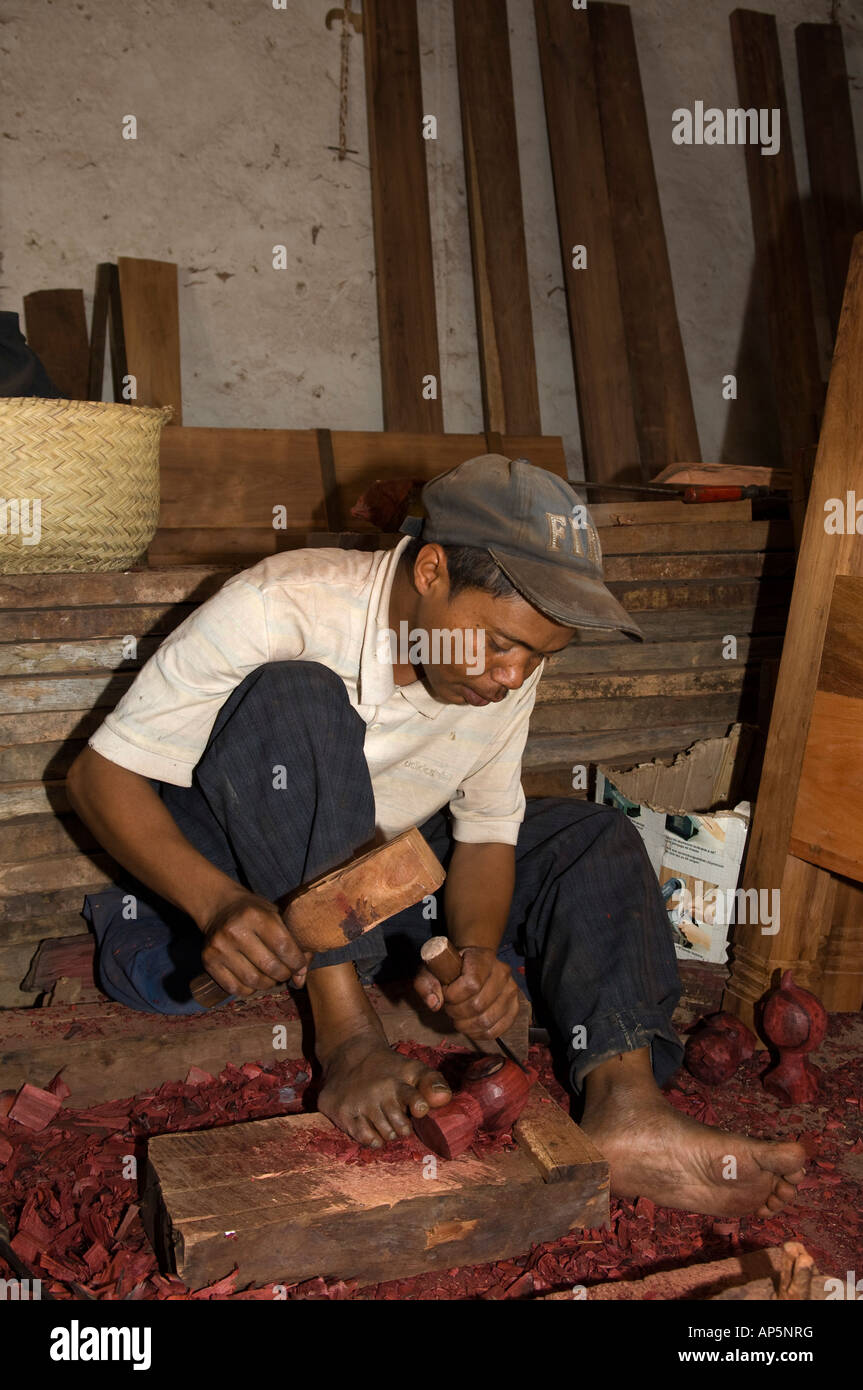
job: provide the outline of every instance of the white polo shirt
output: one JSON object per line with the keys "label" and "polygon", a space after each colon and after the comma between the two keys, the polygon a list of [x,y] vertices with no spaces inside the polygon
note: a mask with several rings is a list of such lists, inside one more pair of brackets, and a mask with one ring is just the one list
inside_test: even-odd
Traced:
{"label": "white polo shirt", "polygon": [[525,804],[521,783],[521,760],[542,666],[501,701],[480,708],[436,701],[421,682],[396,687],[390,659],[381,660],[389,627],[389,600],[399,557],[408,543],[407,537],[392,551],[309,549],[280,553],[233,577],[165,639],[89,742],[101,756],[149,778],[189,787],[222,703],[250,672],[269,662],[300,660],[320,663],[342,677],[351,704],[367,725],[363,748],[374,791],[377,827],[386,839],[422,822],[448,804],[457,841],[516,843]]}

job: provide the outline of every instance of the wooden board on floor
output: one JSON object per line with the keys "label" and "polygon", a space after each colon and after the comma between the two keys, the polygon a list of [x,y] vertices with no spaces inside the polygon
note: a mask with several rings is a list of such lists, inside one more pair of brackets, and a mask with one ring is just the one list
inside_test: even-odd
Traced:
{"label": "wooden board on floor", "polygon": [[[537,34],[563,266],[587,478],[592,481],[624,483],[643,479],[615,253],[612,210],[607,184],[598,101],[593,66],[588,13],[573,10],[570,0],[534,0]],[[586,268],[573,267],[573,247],[586,247]]]}
{"label": "wooden board on floor", "polygon": [[346,1163],[316,1151],[315,1140],[333,1133],[333,1126],[321,1115],[296,1115],[150,1139],[145,1214],[154,1244],[188,1286],[201,1287],[239,1267],[240,1284],[292,1283],[318,1276],[359,1280],[362,1285],[460,1265],[484,1263],[527,1252],[532,1244],[560,1237],[572,1229],[601,1226],[608,1220],[608,1167],[586,1137],[536,1085],[525,1111],[517,1148],[479,1157],[470,1152],[453,1161],[437,1159],[435,1177],[427,1177],[423,1161]]}
{"label": "wooden board on floor", "polygon": [[[26,1081],[43,1088],[61,1069],[72,1095],[63,1103],[72,1110],[156,1088],[166,1081],[183,1080],[192,1064],[217,1075],[228,1063],[254,1062],[263,1066],[304,1055],[308,1035],[287,990],[279,990],[242,1003],[229,1004],[202,1015],[170,1017],[134,1012],[115,1002],[69,1008],[0,1010],[0,1090],[16,1089]],[[409,986],[400,991],[388,989],[387,996],[373,987],[368,992],[390,1044],[411,1040],[430,1047],[465,1050],[472,1046],[455,1029],[450,1019],[423,1008]],[[521,994],[519,1016],[504,1036],[517,1058],[527,1058],[529,1017],[526,995]],[[21,943],[19,968],[22,979],[36,951],[34,943]],[[79,917],[76,933],[85,925]]]}
{"label": "wooden board on floor", "polygon": [[[376,270],[384,430],[441,433],[443,418],[425,145],[422,133],[423,110],[416,0],[367,0],[363,7],[363,33]],[[432,376],[437,384],[434,399],[424,396],[424,378]]]}
{"label": "wooden board on floor", "polygon": [[828,313],[832,334],[836,334],[853,239],[863,228],[863,203],[842,31],[838,23],[804,23],[797,26],[795,32],[810,181],[823,270]]}
{"label": "wooden board on floor", "polygon": [[524,225],[506,6],[495,0],[454,0],[454,14],[465,165],[485,427],[506,434],[539,434],[541,429]]}
{"label": "wooden board on floor", "polygon": [[744,148],[756,249],[756,276],[766,301],[771,360],[784,464],[792,473],[797,531],[800,535],[809,480],[805,454],[817,441],[824,394],[821,377],[800,200],[795,169],[776,20],[773,15],[738,8],[729,16],[741,108],[778,110],[780,140],[777,152],[764,156],[759,143],[747,143]]}
{"label": "wooden board on floor", "polygon": [[66,399],[86,400],[88,396],[88,377],[89,345],[83,291],[79,289],[38,290],[23,297],[27,344],[40,359],[50,379]]}
{"label": "wooden board on floor", "polygon": [[117,261],[127,372],[136,378],[135,404],[155,406],[170,405],[173,409],[171,424],[182,425],[182,402],[178,292],[178,269],[175,263],[119,256]]}
{"label": "wooden board on floor", "polygon": [[652,155],[630,7],[592,1],[587,7],[611,209],[614,242],[637,429],[642,462],[651,476],[671,462],[700,461],[701,455]]}

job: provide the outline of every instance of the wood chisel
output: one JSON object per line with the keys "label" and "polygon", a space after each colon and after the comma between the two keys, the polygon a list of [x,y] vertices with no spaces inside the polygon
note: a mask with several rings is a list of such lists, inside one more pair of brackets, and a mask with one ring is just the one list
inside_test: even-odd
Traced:
{"label": "wood chisel", "polygon": [[[463,965],[462,957],[445,936],[434,936],[424,943],[421,949],[421,956],[425,965],[440,983],[445,986],[453,983],[461,976]],[[495,1046],[522,1071],[526,1073],[526,1069],[503,1039],[499,1037],[488,1041],[487,1045],[472,1039],[479,1051],[494,1053]]]}

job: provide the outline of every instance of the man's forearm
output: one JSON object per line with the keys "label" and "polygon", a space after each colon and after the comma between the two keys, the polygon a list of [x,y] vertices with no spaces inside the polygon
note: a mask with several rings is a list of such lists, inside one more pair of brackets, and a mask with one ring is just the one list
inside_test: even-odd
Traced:
{"label": "man's forearm", "polygon": [[87,747],[69,772],[68,793],[73,808],[106,851],[133,875],[171,903],[188,913],[202,929],[225,904],[244,891],[241,886],[208,861],[182,834],[172,816],[145,777],[118,766]]}
{"label": "man's forearm", "polygon": [[515,846],[498,843],[472,843],[457,841],[448,870],[445,891],[445,906],[449,936],[455,946],[462,949],[473,946],[497,950],[508,920],[515,881]]}

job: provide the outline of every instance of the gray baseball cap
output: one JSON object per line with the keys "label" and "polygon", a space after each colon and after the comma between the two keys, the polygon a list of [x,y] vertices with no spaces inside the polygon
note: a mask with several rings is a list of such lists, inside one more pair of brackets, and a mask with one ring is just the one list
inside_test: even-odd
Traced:
{"label": "gray baseball cap", "polygon": [[621,631],[643,641],[643,632],[604,585],[601,550],[596,527],[587,509],[567,481],[521,457],[512,461],[496,453],[470,459],[427,483],[420,493],[425,517],[407,516],[400,530],[438,544],[485,548],[521,594],[540,611],[565,626]]}

